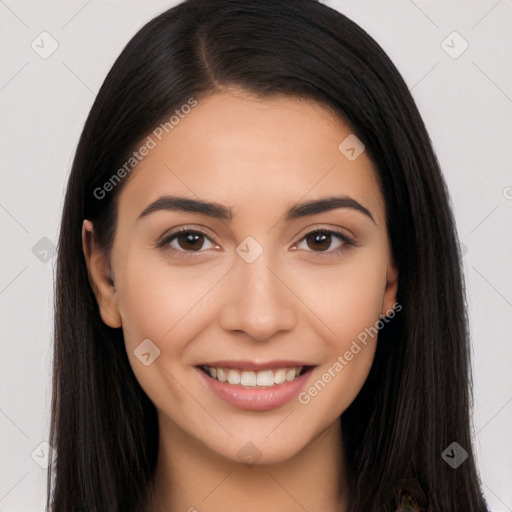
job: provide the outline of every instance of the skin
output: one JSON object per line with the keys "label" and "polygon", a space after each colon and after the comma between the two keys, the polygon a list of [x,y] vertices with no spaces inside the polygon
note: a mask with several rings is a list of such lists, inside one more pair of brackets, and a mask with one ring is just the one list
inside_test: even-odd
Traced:
{"label": "skin", "polygon": [[[343,492],[344,460],[341,445],[340,416],[355,398],[368,375],[374,356],[376,339],[369,341],[306,406],[294,398],[282,406],[267,412],[246,411],[229,405],[203,385],[195,365],[216,360],[248,360],[258,362],[292,358],[315,366],[305,389],[320,378],[349,348],[358,335],[391,311],[396,301],[398,275],[392,261],[385,219],[385,205],[371,160],[365,152],[351,162],[337,148],[351,132],[349,126],[320,104],[283,95],[262,99],[238,89],[225,89],[198,98],[198,104],[133,170],[119,196],[118,219],[113,247],[108,259],[95,244],[92,224],[85,219],[82,231],[85,258],[104,322],[111,327],[122,327],[129,360],[138,381],[157,408],[160,432],[159,454],[154,483],[154,510],[217,512],[238,508],[247,511],[295,511],[302,506],[305,510],[345,511],[347,503]],[[203,214],[171,211],[156,211],[137,221],[139,214],[153,201],[166,193],[212,201],[233,208],[233,221],[215,220]],[[284,222],[284,210],[296,203],[332,195],[348,195],[366,207],[376,221],[355,210],[343,208]],[[181,226],[206,233],[193,248],[182,235],[171,243],[175,251],[155,247],[160,237]],[[336,229],[358,242],[334,253],[344,242],[334,236],[319,248],[307,233],[322,229]],[[235,250],[250,235],[264,248],[262,254],[249,265]],[[160,349],[160,356],[145,367],[133,352],[147,337]],[[245,466],[236,454],[248,441],[258,448],[261,457],[254,466]],[[190,260],[178,257],[186,252],[193,253]]]}

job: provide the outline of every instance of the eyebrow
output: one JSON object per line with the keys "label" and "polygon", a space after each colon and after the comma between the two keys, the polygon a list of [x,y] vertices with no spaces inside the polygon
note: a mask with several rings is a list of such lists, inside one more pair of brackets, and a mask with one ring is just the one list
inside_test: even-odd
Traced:
{"label": "eyebrow", "polygon": [[[146,207],[139,216],[137,220],[142,218],[153,212],[160,211],[178,211],[190,213],[197,213],[221,220],[231,221],[233,218],[233,213],[232,209],[221,204],[207,201],[178,196],[162,196]],[[330,196],[318,199],[296,204],[289,208],[285,213],[284,221],[288,221],[337,209],[342,208],[360,212],[367,216],[375,223],[375,221],[370,211],[354,199],[348,196]]]}

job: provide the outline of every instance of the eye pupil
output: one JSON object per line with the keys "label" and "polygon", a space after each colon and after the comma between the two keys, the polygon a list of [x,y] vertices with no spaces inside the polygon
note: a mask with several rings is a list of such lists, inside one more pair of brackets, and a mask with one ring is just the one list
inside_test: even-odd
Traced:
{"label": "eye pupil", "polygon": [[[180,234],[178,238],[182,240],[185,239],[187,244],[189,244],[189,247],[184,246],[180,241],[180,246],[184,249],[188,250],[193,249],[199,249],[202,245],[202,235],[198,233],[190,232],[185,232]],[[196,243],[200,240],[199,244]]]}
{"label": "eye pupil", "polygon": [[[331,235],[327,233],[323,232],[317,232],[308,236],[308,246],[313,249],[316,247],[317,249],[326,250],[328,249],[331,243]],[[309,240],[313,239],[316,245],[310,247]],[[319,244],[316,243],[319,242]]]}

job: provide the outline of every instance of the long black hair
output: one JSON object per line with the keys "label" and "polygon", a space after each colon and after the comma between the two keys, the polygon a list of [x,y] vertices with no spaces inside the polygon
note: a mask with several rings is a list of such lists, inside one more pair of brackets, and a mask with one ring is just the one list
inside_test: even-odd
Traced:
{"label": "long black hair", "polygon": [[[118,512],[145,511],[157,457],[158,433],[156,409],[133,376],[124,345],[122,331],[104,325],[89,281],[82,248],[81,227],[84,217],[93,222],[98,243],[108,255],[115,234],[118,195],[129,176],[100,194],[98,186],[109,181],[146,136],[192,98],[199,102],[204,93],[236,86],[263,97],[284,94],[315,101],[338,114],[362,142],[376,167],[386,207],[386,219],[393,259],[399,271],[397,299],[403,310],[380,331],[374,363],[362,390],[340,419],[347,467],[349,512],[393,511],[402,492],[408,492],[425,512],[486,512],[471,445],[471,412],[472,396],[466,304],[460,250],[448,192],[425,127],[406,84],[386,54],[366,32],[342,14],[314,0],[187,0],[151,20],[130,40],[106,77],[84,126],[70,173],[61,220],[55,287],[55,315],[53,387],[50,442],[59,455],[49,468],[47,509],[56,512]],[[458,468],[452,468],[440,454],[455,441],[469,456]]]}

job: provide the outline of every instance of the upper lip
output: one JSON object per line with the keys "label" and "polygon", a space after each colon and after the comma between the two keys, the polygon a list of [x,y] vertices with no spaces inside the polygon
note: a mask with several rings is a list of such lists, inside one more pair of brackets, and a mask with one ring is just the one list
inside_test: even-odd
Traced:
{"label": "upper lip", "polygon": [[224,360],[222,361],[215,361],[201,364],[197,366],[203,366],[219,368],[225,368],[236,369],[244,371],[260,371],[270,369],[287,368],[313,366],[300,361],[292,360],[277,360],[259,363],[251,361],[244,361]]}

